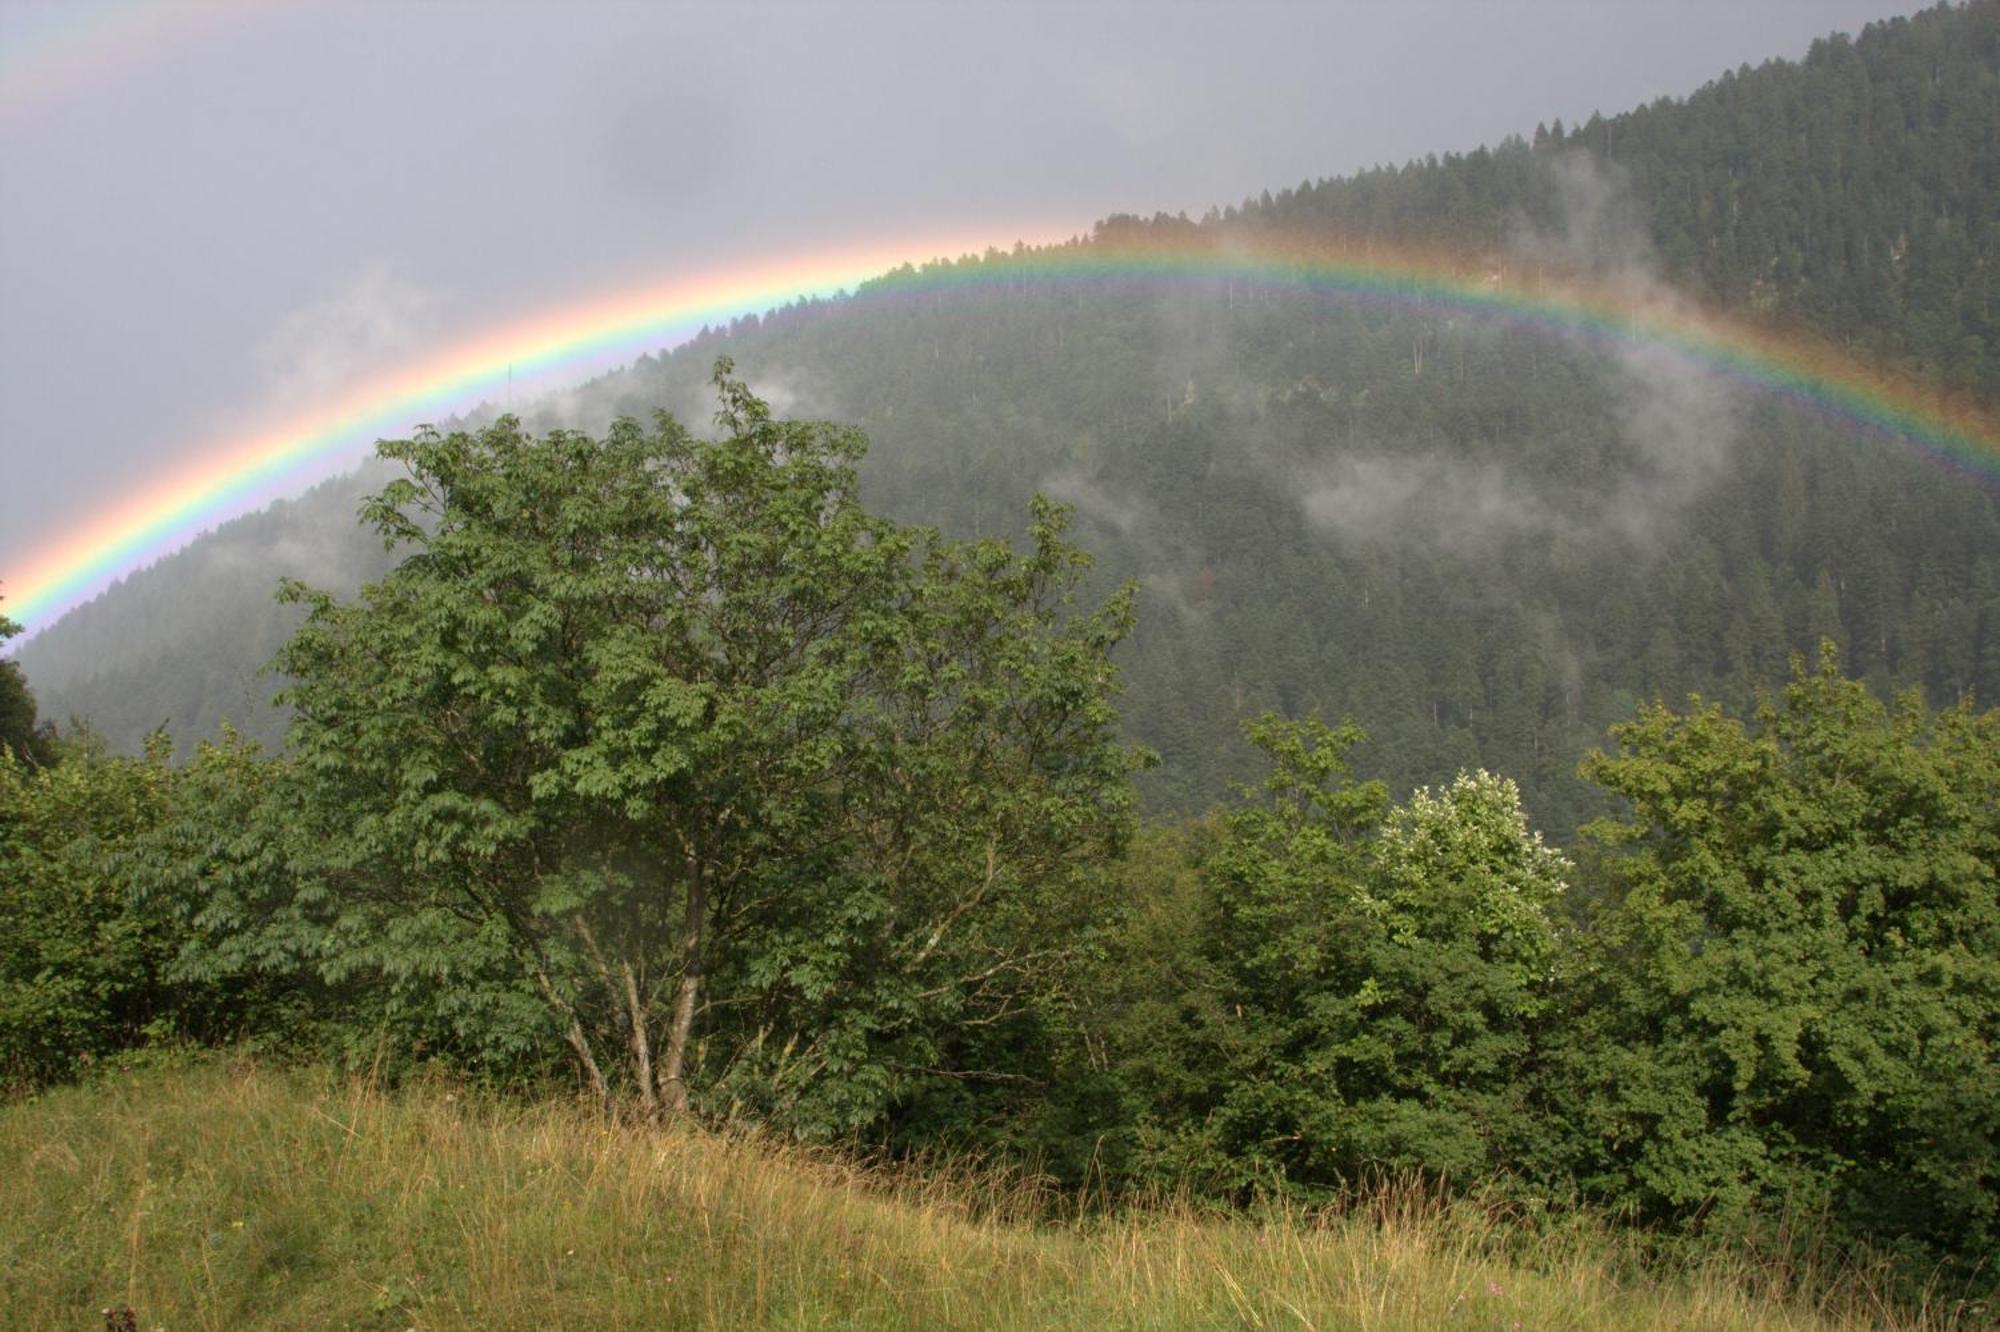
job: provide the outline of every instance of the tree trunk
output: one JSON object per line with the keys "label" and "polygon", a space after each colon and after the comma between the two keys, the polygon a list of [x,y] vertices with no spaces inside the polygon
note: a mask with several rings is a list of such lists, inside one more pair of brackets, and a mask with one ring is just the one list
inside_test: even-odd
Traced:
{"label": "tree trunk", "polygon": [[601,1108],[608,1112],[612,1107],[612,1098],[608,1084],[593,1056],[588,1040],[578,1019],[571,1016],[566,1037],[586,1075],[587,1081]]}
{"label": "tree trunk", "polygon": [[566,1039],[578,1061],[592,1092],[606,1112],[612,1108],[611,1091],[596,1061],[586,1034],[574,1010],[555,990],[545,970],[537,965],[534,970],[535,978],[547,1002],[567,1019]]}
{"label": "tree trunk", "polygon": [[683,968],[661,1073],[661,1091],[665,1109],[677,1115],[688,1109],[688,1095],[684,1077],[685,1061],[702,979],[706,894],[706,885],[700,862],[690,855],[688,859],[687,897],[683,941]]}
{"label": "tree trunk", "polygon": [[610,962],[582,913],[577,912],[572,922],[597,971],[613,1010],[623,1008],[628,1026],[628,1051],[641,1109],[648,1123],[656,1123],[660,1117],[653,1076],[648,1024],[632,963],[629,957],[620,960],[618,976],[614,977]]}
{"label": "tree trunk", "polygon": [[632,965],[628,959],[622,965],[625,1001],[628,1013],[633,1071],[640,1096],[642,1110],[648,1123],[657,1123],[661,1114],[655,1087],[647,1019]]}

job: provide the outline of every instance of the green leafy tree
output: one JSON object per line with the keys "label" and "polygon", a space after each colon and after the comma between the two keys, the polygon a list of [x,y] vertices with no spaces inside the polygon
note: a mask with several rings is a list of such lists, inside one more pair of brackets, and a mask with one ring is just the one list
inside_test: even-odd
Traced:
{"label": "green leafy tree", "polygon": [[385,1058],[446,1056],[463,1072],[511,1082],[547,1073],[560,1062],[536,1058],[536,1042],[543,1033],[538,1005],[496,968],[483,973],[464,965],[403,975],[388,985],[352,960],[320,910],[327,885],[299,872],[315,861],[299,811],[297,772],[288,758],[272,758],[227,725],[216,741],[199,743],[186,762],[168,770],[163,797],[149,824],[100,869],[127,893],[128,908],[161,938],[158,977],[173,997],[173,1034],[200,1041],[248,1040],[266,1051],[309,1052],[316,1059],[385,1070]]}
{"label": "green leafy tree", "polygon": [[159,822],[170,782],[164,738],[156,740],[143,760],[114,756],[88,734],[70,739],[58,764],[32,765],[0,749],[0,1084],[34,1085],[67,1077],[100,1056],[172,1029],[172,999],[163,976],[174,952],[171,939],[134,905],[116,869],[117,858]]}
{"label": "green leafy tree", "polygon": [[1205,1097],[1183,1110],[1195,1135],[1176,1150],[1195,1149],[1185,1165],[1204,1167],[1237,1188],[1303,1186],[1327,1181],[1350,1163],[1342,1114],[1351,1095],[1339,1065],[1352,1054],[1374,994],[1365,977],[1370,941],[1365,840],[1378,829],[1387,796],[1380,782],[1356,783],[1346,754],[1363,736],[1351,722],[1332,729],[1317,719],[1293,722],[1268,715],[1244,728],[1252,742],[1270,758],[1271,771],[1227,817],[1227,836],[1203,867],[1210,886],[1209,955],[1219,993],[1206,1030],[1196,1030],[1195,1066],[1212,1070]]}
{"label": "green leafy tree", "polygon": [[[17,662],[0,660],[0,747],[23,761],[45,763],[53,759],[52,737],[46,730],[37,727],[35,702]],[[22,626],[0,613],[0,644],[19,634]]]}
{"label": "green leafy tree", "polygon": [[1592,924],[1588,983],[1580,990],[1567,1099],[1594,1145],[1583,1173],[1596,1190],[1658,1217],[1703,1208],[1734,1212],[1784,1196],[1825,1199],[1851,1230],[1973,1257],[1991,1253],[2000,1188],[2000,1067],[1993,1049],[2000,982],[2000,715],[1961,706],[1933,713],[1913,694],[1886,708],[1861,683],[1842,678],[1830,643],[1812,674],[1798,668],[1781,701],[1762,706],[1748,725],[1697,699],[1682,713],[1655,704],[1615,730],[1618,750],[1588,760],[1585,774],[1628,801],[1629,816],[1592,829],[1611,896]]}
{"label": "green leafy tree", "polygon": [[1208,896],[1196,970],[1208,997],[1182,1006],[1183,1060],[1195,1078],[1158,1080],[1179,1095],[1155,1111],[1156,1164],[1170,1172],[1194,1169],[1228,1188],[1322,1189],[1379,1168],[1408,1168],[1480,1178],[1535,1148],[1539,1113],[1533,1081],[1523,1078],[1554,996],[1558,944],[1550,909],[1565,887],[1568,863],[1528,829],[1514,783],[1480,771],[1390,809],[1380,783],[1355,783],[1345,755],[1361,738],[1357,729],[1266,718],[1249,728],[1252,740],[1272,758],[1273,772],[1227,818],[1227,833],[1202,863]]}
{"label": "green leafy tree", "polygon": [[1535,1065],[1542,1033],[1560,991],[1561,948],[1553,913],[1572,873],[1570,863],[1529,828],[1514,781],[1481,771],[1460,774],[1448,787],[1420,789],[1389,814],[1375,848],[1368,909],[1376,929],[1367,963],[1369,1053],[1357,1064],[1372,1064],[1373,1094],[1358,1109],[1354,1154],[1371,1162],[1482,1178],[1495,1169],[1516,1167],[1541,1155],[1545,1107],[1536,1100]]}
{"label": "green leafy tree", "polygon": [[963,1067],[966,1033],[1019,1021],[1083,937],[1099,909],[1087,879],[1127,832],[1134,754],[1115,742],[1110,649],[1130,625],[1129,589],[1087,614],[1073,603],[1088,560],[1062,540],[1064,513],[1038,502],[1025,554],[995,540],[960,546],[867,514],[856,500],[857,431],[775,418],[719,364],[719,439],[700,440],[663,415],[651,431],[623,420],[602,441],[568,431],[531,439],[510,418],[476,434],[425,434],[381,448],[409,471],[366,505],[365,517],[408,557],[350,605],[293,585],[310,618],[277,663],[291,683],[299,817],[315,850],[296,870],[328,935],[328,967],[368,968],[397,980],[502,975],[535,1001],[596,1095],[625,1091],[648,1113],[741,1105],[811,1133],[852,1132],[933,1083],[996,1071]]}
{"label": "green leafy tree", "polygon": [[311,1045],[321,1054],[353,1013],[330,1010],[328,992],[311,990],[299,933],[286,930],[277,884],[290,882],[282,850],[285,818],[272,793],[280,770],[232,735],[199,747],[188,766],[171,766],[169,737],[157,732],[140,759],[114,755],[95,734],[81,730],[58,741],[54,762],[31,764],[0,752],[0,1082],[27,1087],[61,1079],[114,1052],[149,1043],[188,1041],[214,1043],[248,1037]]}

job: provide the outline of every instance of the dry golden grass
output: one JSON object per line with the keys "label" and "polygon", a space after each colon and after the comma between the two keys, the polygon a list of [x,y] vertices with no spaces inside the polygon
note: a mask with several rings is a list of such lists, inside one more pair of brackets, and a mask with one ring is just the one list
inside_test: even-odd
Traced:
{"label": "dry golden grass", "polygon": [[1499,1210],[1390,1189],[1337,1216],[1218,1220],[1171,1208],[1126,1211],[1059,1225],[1025,1219],[1039,1201],[993,1177],[866,1169],[823,1155],[687,1130],[615,1126],[569,1105],[522,1108],[431,1085],[390,1091],[330,1077],[216,1063],[133,1074],[0,1109],[0,1323],[26,1328],[101,1328],[100,1308],[129,1304],[142,1328],[846,1328],[1835,1329],[1972,1327],[1964,1308],[1886,1309],[1861,1277],[1810,1283],[1833,1292],[1805,1305],[1780,1294],[1779,1273],[1727,1261],[1637,1280],[1630,1243],[1581,1217],[1522,1224]]}

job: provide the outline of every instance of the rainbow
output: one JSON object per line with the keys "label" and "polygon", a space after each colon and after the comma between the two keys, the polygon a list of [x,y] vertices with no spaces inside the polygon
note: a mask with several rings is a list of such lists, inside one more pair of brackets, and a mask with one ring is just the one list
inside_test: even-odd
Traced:
{"label": "rainbow", "polygon": [[835,296],[917,254],[964,253],[976,247],[961,238],[928,237],[736,267],[613,294],[510,324],[354,385],[333,404],[299,414],[241,438],[216,442],[72,526],[17,567],[0,569],[0,610],[33,633],[116,579],[169,553],[206,529],[360,462],[377,438],[402,434],[418,423],[506,396],[511,385],[553,387],[555,376],[574,376],[688,339],[705,326],[794,301]]}
{"label": "rainbow", "polygon": [[1227,282],[1249,291],[1300,291],[1394,308],[1480,316],[1548,335],[1671,350],[1717,372],[1911,447],[1989,480],[2000,476],[2000,422],[1982,404],[1873,369],[1825,343],[1720,317],[1687,301],[1495,259],[1329,239],[1237,238],[1191,227],[1163,241],[1140,229],[1130,241],[1104,231],[1096,238],[911,267],[909,254],[975,253],[977,246],[937,237],[785,259],[663,283],[550,312],[488,333],[353,387],[337,403],[240,439],[218,443],[97,512],[15,568],[0,570],[1,609],[34,631],[125,573],[177,548],[201,530],[358,461],[374,439],[501,395],[516,378],[546,383],[682,342],[702,327],[803,299],[879,300],[986,290],[1004,292],[1037,283],[1140,288]]}
{"label": "rainbow", "polygon": [[1845,425],[1895,439],[1985,482],[2000,481],[2000,416],[1975,398],[1872,367],[1832,344],[1711,310],[1656,283],[1623,275],[1609,281],[1500,255],[1471,256],[1323,235],[1302,239],[1268,234],[1249,239],[1190,229],[1163,242],[1137,230],[1129,243],[1114,238],[1049,247],[982,263],[905,268],[864,285],[859,294],[975,287],[1015,288],[1040,280],[1114,288],[1228,283],[1232,291],[1315,293],[1380,308],[1482,318],[1544,336],[1578,338],[1601,345],[1663,349],[1761,392],[1784,398]]}
{"label": "rainbow", "polygon": [[43,7],[25,8],[10,14],[0,32],[0,118],[17,114],[58,90],[129,61],[206,21],[218,21],[269,2],[264,0],[186,0],[174,4],[156,0],[63,0]]}

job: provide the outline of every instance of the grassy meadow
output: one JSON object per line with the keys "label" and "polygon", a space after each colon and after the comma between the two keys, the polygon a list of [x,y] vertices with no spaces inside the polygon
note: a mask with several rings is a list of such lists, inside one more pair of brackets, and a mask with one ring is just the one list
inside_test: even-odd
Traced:
{"label": "grassy meadow", "polygon": [[1031,1185],[968,1169],[890,1170],[693,1129],[616,1126],[577,1107],[509,1103],[439,1083],[385,1090],[366,1081],[216,1060],[112,1075],[0,1108],[0,1307],[10,1328],[101,1328],[104,1308],[131,1307],[140,1329],[349,1328],[1321,1328],[1918,1329],[1977,1326],[1986,1311],[1957,1305],[1888,1309],[1865,1273],[1804,1273],[1718,1259],[1641,1272],[1632,1241],[1584,1217],[1529,1219],[1472,1203],[1445,1204],[1412,1190],[1387,1190],[1337,1214],[1221,1220],[1174,1208],[1079,1209],[1065,1222]]}

